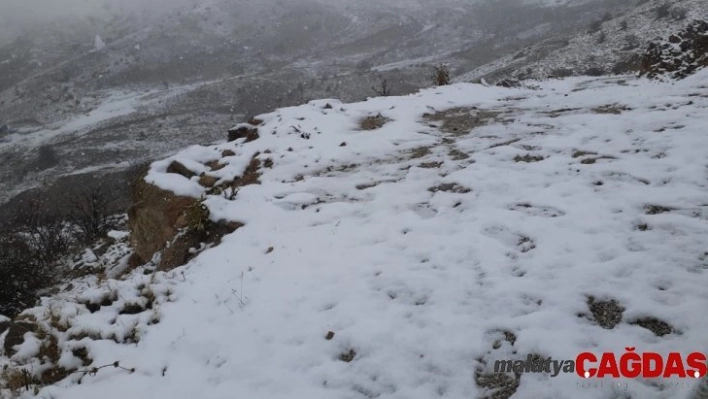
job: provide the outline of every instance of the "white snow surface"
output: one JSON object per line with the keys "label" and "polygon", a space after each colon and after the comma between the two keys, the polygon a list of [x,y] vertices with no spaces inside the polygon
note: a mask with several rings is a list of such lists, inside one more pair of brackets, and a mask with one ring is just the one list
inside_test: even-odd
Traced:
{"label": "white snow surface", "polygon": [[[210,171],[203,163],[219,159],[226,148],[237,154],[221,160],[229,165],[213,174],[225,179],[241,175],[253,156],[273,160],[273,168],[262,168],[261,184],[243,187],[233,202],[217,195],[205,197],[213,219],[237,220],[247,224],[182,267],[152,278],[171,299],[159,304],[159,324],[148,323],[149,317],[122,315],[112,328],[140,329],[139,342],[130,344],[84,338],[96,366],[118,362],[135,373],[109,368],[76,384],[76,377],[43,389],[39,396],[59,399],[192,398],[476,398],[489,393],[474,383],[479,359],[524,359],[532,353],[565,360],[585,351],[624,353],[624,347],[636,347],[638,352],[705,351],[708,346],[708,318],[704,317],[708,296],[708,151],[708,70],[676,83],[657,83],[631,77],[579,78],[544,82],[538,87],[511,89],[464,84],[429,89],[406,97],[386,97],[355,104],[321,100],[260,116],[259,140],[192,147],[152,166],[148,181],[177,193],[198,196],[204,193],[196,180],[165,172],[172,158],[197,172]],[[582,388],[578,375],[523,374],[515,398],[611,398],[624,393],[643,398],[681,398],[687,396],[694,381],[671,385],[638,379],[611,381],[602,387]],[[468,132],[446,133],[422,114],[465,106],[471,112],[500,112],[495,119]],[[625,309],[621,324],[605,330],[591,320],[587,297],[617,300]],[[65,303],[67,317],[76,317],[72,329],[87,328],[103,335],[117,312],[106,307],[94,314]],[[136,299],[135,285],[149,278],[138,271],[123,281],[108,282],[121,303]],[[660,338],[631,321],[651,316],[669,323],[676,331]],[[391,120],[376,131],[358,129],[360,118],[379,114]],[[80,297],[99,297],[105,286],[77,286]],[[502,331],[514,332],[516,343],[493,349]],[[350,363],[339,359],[352,348],[357,353]],[[538,162],[515,162],[528,154]]]}

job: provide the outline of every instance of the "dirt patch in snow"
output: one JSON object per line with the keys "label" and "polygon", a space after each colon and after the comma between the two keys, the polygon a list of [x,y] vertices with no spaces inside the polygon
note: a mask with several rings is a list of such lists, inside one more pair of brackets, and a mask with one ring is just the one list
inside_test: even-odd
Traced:
{"label": "dirt patch in snow", "polygon": [[433,114],[424,114],[423,119],[429,122],[438,122],[434,127],[439,127],[442,132],[453,134],[468,134],[475,128],[487,125],[498,117],[502,112],[479,110],[475,107],[466,108],[462,107],[449,109],[445,111],[440,111]]}
{"label": "dirt patch in snow", "polygon": [[536,156],[529,154],[527,154],[523,156],[519,155],[515,156],[513,160],[518,163],[519,162],[531,163],[543,161],[546,158],[542,156]]}
{"label": "dirt patch in snow", "polygon": [[436,193],[440,191],[445,192],[462,194],[471,192],[472,190],[457,183],[444,183],[437,186],[429,188],[428,191],[433,192],[431,193]]}
{"label": "dirt patch in snow", "polygon": [[664,321],[657,318],[651,317],[646,317],[629,322],[629,324],[639,326],[649,330],[657,336],[660,337],[671,334],[677,332],[671,325]]}
{"label": "dirt patch in snow", "polygon": [[622,321],[623,313],[625,309],[614,299],[603,301],[598,301],[592,296],[588,298],[588,305],[594,320],[603,328],[608,329],[612,329]]}
{"label": "dirt patch in snow", "polygon": [[370,131],[379,129],[383,127],[387,123],[391,121],[391,120],[385,117],[380,114],[374,116],[369,116],[362,119],[359,124],[361,130]]}
{"label": "dirt patch in snow", "polygon": [[591,109],[592,112],[598,114],[611,114],[618,115],[625,111],[631,111],[632,109],[626,106],[618,104],[609,104],[611,105],[606,105],[599,107]]}

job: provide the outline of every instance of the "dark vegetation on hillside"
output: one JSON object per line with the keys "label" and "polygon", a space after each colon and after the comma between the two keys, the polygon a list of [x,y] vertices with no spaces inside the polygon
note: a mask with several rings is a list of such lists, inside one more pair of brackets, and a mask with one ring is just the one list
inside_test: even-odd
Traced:
{"label": "dark vegetation on hillside", "polygon": [[113,216],[125,212],[127,204],[128,183],[135,175],[135,167],[125,172],[104,176],[81,175],[61,179],[51,187],[31,191],[18,196],[0,209],[0,314],[11,317],[33,305],[43,291],[60,281],[66,274],[66,262],[72,255],[106,237],[106,233],[115,227],[119,220]]}

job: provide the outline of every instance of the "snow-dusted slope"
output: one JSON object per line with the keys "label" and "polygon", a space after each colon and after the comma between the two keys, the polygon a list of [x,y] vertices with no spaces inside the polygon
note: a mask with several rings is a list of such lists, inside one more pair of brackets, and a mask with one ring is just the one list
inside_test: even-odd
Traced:
{"label": "snow-dusted slope", "polygon": [[[683,29],[693,20],[708,20],[708,4],[701,0],[678,0],[670,2],[659,0],[646,0],[620,13],[599,14],[594,20],[595,27],[589,26],[569,35],[557,35],[538,42],[512,55],[505,55],[471,71],[459,78],[467,79],[485,76],[492,78],[509,77],[543,79],[554,76],[607,74],[612,73],[628,73],[637,69],[638,61],[647,49],[647,43],[658,38],[665,38]],[[659,17],[661,7],[669,7],[667,12],[683,14],[680,18],[669,15]]]}
{"label": "snow-dusted slope", "polygon": [[[243,187],[232,202],[217,194],[206,199],[212,218],[240,221],[247,224],[182,268],[150,277],[139,269],[125,280],[78,285],[33,312],[41,318],[51,310],[73,320],[70,331],[59,335],[65,364],[72,364],[70,334],[84,329],[136,345],[81,336],[95,367],[117,361],[134,373],[110,367],[77,383],[78,373],[39,394],[57,399],[194,398],[475,398],[488,394],[476,373],[497,358],[525,359],[528,353],[570,360],[582,351],[624,353],[624,347],[636,347],[638,352],[690,352],[708,349],[706,311],[708,275],[705,239],[708,235],[707,170],[708,70],[675,84],[660,84],[632,78],[579,78],[547,82],[538,88],[506,89],[466,84],[431,89],[406,97],[376,98],[356,105],[323,100],[261,116],[260,139],[189,148],[173,157],[154,164],[147,180],[181,194],[202,195],[198,182],[165,171],[172,159],[226,180],[242,174],[252,156],[273,160],[273,167],[262,169],[261,184]],[[677,398],[686,397],[694,381],[674,385],[638,380],[611,381],[602,387],[583,388],[577,375],[524,374],[514,398],[608,398],[612,397]],[[624,310],[621,322],[609,330],[598,326],[591,315],[587,299],[616,300]],[[118,315],[119,305],[133,300],[148,288],[156,304],[144,313]],[[109,292],[118,299],[94,313],[75,303],[79,298],[98,297]],[[633,322],[650,317],[669,323],[671,333],[660,337]],[[386,123],[378,130],[359,130],[360,119],[380,114]],[[229,165],[215,173],[202,164],[215,160]],[[227,148],[237,155],[221,158]]]}

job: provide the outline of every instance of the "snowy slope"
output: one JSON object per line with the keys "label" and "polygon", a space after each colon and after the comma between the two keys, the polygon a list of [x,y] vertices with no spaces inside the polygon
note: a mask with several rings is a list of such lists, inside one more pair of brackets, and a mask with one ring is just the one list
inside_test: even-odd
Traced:
{"label": "snowy slope", "polygon": [[[42,390],[39,397],[60,399],[189,398],[475,398],[490,393],[476,384],[475,370],[497,358],[526,358],[527,353],[571,360],[582,351],[622,353],[628,345],[646,351],[690,353],[708,348],[706,310],[708,275],[705,239],[708,235],[707,170],[708,70],[675,84],[662,84],[631,78],[573,78],[515,90],[464,84],[425,90],[411,96],[379,98],[351,105],[325,99],[263,115],[259,140],[192,147],[153,165],[147,180],[179,194],[202,195],[198,182],[165,171],[172,159],[194,169],[218,158],[228,166],[212,174],[225,180],[242,174],[252,156],[272,159],[274,167],[262,169],[261,184],[243,187],[233,202],[217,195],[206,198],[213,220],[224,218],[247,224],[182,268],[149,276],[140,268],[123,280],[87,280],[30,312],[40,319],[55,313],[72,320],[69,332],[59,333],[64,365],[76,364],[70,349],[85,344],[96,367],[116,361],[134,373],[110,367],[77,383],[78,374]],[[677,386],[639,380],[623,381],[621,387],[579,388],[576,374],[555,376],[523,374],[515,398],[616,398],[625,393],[640,398],[682,398],[688,394],[694,381]],[[588,298],[615,300],[625,309],[620,323],[612,329],[601,329],[589,315]],[[158,297],[154,306],[139,315],[117,314],[121,304],[136,300],[148,288]],[[660,337],[632,322],[648,316],[671,325],[672,333]],[[93,314],[75,302],[110,294],[116,301]],[[380,114],[389,121],[376,131],[359,130],[360,119]],[[114,337],[92,341],[82,329],[97,337]],[[516,339],[501,343],[505,331]],[[226,148],[237,154],[222,159]],[[31,341],[22,354],[33,352]]]}
{"label": "snowy slope", "polygon": [[[632,65],[637,63],[636,58],[644,54],[649,42],[658,38],[664,38],[686,27],[691,21],[708,19],[708,3],[702,0],[679,0],[668,2],[661,0],[646,0],[620,13],[610,13],[607,20],[599,19],[603,14],[599,9],[594,21],[599,24],[597,29],[586,27],[569,35],[556,35],[538,42],[512,55],[505,55],[471,71],[459,78],[463,80],[485,76],[494,80],[510,76],[526,79],[543,79],[554,76],[563,76],[560,71],[566,71],[575,75],[593,75],[588,71],[599,70],[603,74],[618,73],[627,73],[632,71]],[[683,20],[669,17],[657,18],[657,10],[663,5],[670,5],[672,10],[682,10],[686,13]]]}

